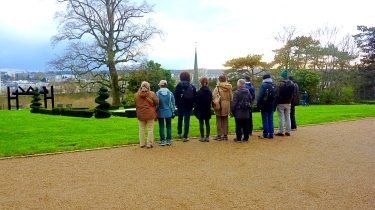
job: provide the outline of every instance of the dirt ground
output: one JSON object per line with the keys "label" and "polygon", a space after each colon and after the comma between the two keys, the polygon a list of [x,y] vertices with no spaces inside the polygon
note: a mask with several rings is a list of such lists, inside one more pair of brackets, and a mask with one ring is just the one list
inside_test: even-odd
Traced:
{"label": "dirt ground", "polygon": [[0,159],[0,209],[375,209],[375,117],[357,120],[300,127],[289,137],[277,137],[265,140],[256,138],[261,133],[256,131],[248,143],[236,143],[231,140],[227,141],[211,141],[206,143],[193,139],[186,143],[174,140],[171,147],[155,147],[151,149],[141,148],[134,146],[22,158]]}

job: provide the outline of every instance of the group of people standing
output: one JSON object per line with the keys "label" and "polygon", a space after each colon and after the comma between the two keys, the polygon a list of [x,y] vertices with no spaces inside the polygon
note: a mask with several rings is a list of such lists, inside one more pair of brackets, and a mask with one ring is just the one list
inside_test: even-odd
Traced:
{"label": "group of people standing", "polygon": [[[236,136],[233,140],[236,142],[247,142],[252,134],[253,129],[252,110],[252,104],[255,99],[255,89],[250,81],[250,77],[246,76],[244,78],[237,81],[237,89],[232,95],[232,85],[228,83],[225,76],[219,76],[216,88],[211,92],[208,86],[208,78],[204,77],[199,80],[201,88],[197,91],[195,86],[191,84],[191,77],[189,72],[185,71],[180,73],[180,81],[173,93],[168,89],[166,80],[161,80],[158,84],[160,88],[156,93],[150,90],[150,85],[147,81],[142,82],[141,86],[134,99],[139,127],[139,135],[140,147],[152,148],[154,139],[153,133],[154,123],[157,121],[159,125],[160,146],[171,145],[172,133],[171,122],[175,115],[175,110],[177,107],[177,115],[178,119],[177,132],[178,137],[184,142],[189,142],[190,115],[194,108],[194,115],[199,121],[200,136],[199,141],[204,142],[210,142],[210,127],[211,111],[213,107],[216,118],[216,128],[217,134],[213,139],[218,141],[223,140],[228,140],[228,135],[229,115],[235,118]],[[296,129],[294,114],[294,106],[298,104],[299,100],[298,95],[298,86],[288,74],[287,70],[283,70],[280,75],[282,80],[277,84],[278,97],[265,100],[265,94],[270,94],[270,87],[274,84],[269,74],[264,74],[262,84],[260,85],[258,97],[256,102],[261,111],[263,130],[263,134],[258,138],[272,138],[276,135],[281,136],[290,136],[290,131]],[[282,96],[283,89],[289,81],[295,86],[292,98]],[[274,135],[273,113],[277,108],[278,114],[279,131]],[[148,131],[147,142],[145,142],[145,132],[146,126]],[[285,135],[284,133],[284,116],[286,123]],[[166,126],[166,136],[164,131]]]}

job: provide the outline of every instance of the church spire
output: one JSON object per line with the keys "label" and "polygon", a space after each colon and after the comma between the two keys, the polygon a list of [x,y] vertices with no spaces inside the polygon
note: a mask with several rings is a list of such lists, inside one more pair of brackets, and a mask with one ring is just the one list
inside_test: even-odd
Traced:
{"label": "church spire", "polygon": [[195,55],[194,66],[193,79],[193,83],[197,88],[198,86],[198,70],[197,55],[197,42],[195,42]]}

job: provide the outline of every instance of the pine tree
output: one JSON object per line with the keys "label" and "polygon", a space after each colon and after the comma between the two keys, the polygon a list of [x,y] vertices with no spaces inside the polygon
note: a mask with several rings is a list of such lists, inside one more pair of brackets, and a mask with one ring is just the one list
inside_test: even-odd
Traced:
{"label": "pine tree", "polygon": [[105,87],[101,87],[98,92],[99,95],[95,100],[96,103],[99,104],[96,108],[95,106],[94,114],[95,118],[109,118],[111,115],[112,114],[108,111],[110,107],[110,104],[106,101],[105,101],[108,97],[109,99],[108,89]]}
{"label": "pine tree", "polygon": [[40,106],[42,105],[39,101],[41,100],[39,91],[38,92],[38,88],[36,88],[33,92],[33,94],[31,104],[30,106],[31,108],[30,112],[33,113],[39,113]]}

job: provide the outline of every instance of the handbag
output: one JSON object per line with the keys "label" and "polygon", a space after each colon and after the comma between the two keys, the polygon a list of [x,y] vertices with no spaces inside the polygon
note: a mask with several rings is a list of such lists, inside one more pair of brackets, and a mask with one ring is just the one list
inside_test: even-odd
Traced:
{"label": "handbag", "polygon": [[154,112],[154,113],[156,117],[154,119],[155,122],[159,121],[158,120],[158,116],[156,112],[156,110],[154,106],[152,106],[150,101],[152,101],[152,99],[149,99],[147,96],[145,99],[147,103]]}
{"label": "handbag", "polygon": [[218,93],[214,95],[214,99],[212,100],[213,104],[214,111],[215,110],[217,110],[221,109],[221,105],[220,100],[221,98],[219,88],[217,85]]}

